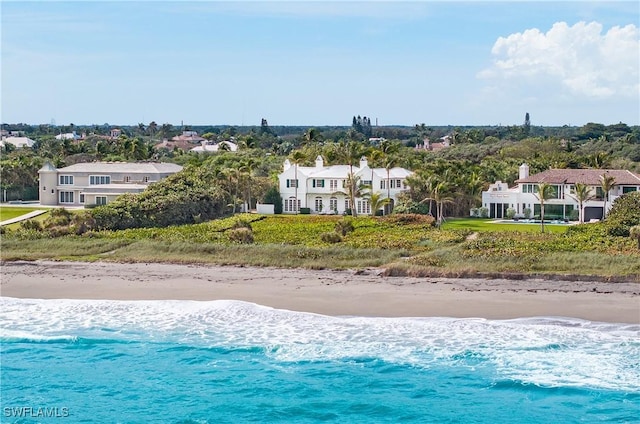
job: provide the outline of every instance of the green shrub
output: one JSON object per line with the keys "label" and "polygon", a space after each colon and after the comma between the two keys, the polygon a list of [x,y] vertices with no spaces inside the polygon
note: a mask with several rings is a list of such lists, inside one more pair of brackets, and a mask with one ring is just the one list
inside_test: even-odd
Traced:
{"label": "green shrub", "polygon": [[244,227],[236,228],[228,231],[228,236],[230,241],[235,243],[246,244],[251,244],[254,242],[254,238],[252,230],[248,228]]}
{"label": "green shrub", "polygon": [[335,244],[333,243],[338,243],[342,241],[342,237],[338,232],[335,231],[331,232],[321,233],[321,239],[323,242],[330,243]]}
{"label": "green shrub", "polygon": [[407,213],[395,213],[384,217],[380,220],[392,224],[406,225],[413,224],[417,224],[429,226],[434,226],[435,222],[435,218],[430,215]]}
{"label": "green shrub", "polygon": [[27,230],[42,231],[43,227],[40,221],[29,219],[20,222],[20,229],[23,230]]}
{"label": "green shrub", "polygon": [[300,214],[305,214],[307,215],[311,213],[311,209],[307,207],[303,207],[305,208],[300,208],[299,211]]}
{"label": "green shrub", "polygon": [[614,202],[611,209],[604,222],[608,233],[613,236],[617,236],[628,237],[631,226],[640,225],[640,192],[632,192],[618,197]]}
{"label": "green shrub", "polygon": [[252,229],[251,223],[247,220],[242,218],[240,218],[235,221],[231,227],[231,229],[236,229],[245,228],[251,231]]}
{"label": "green shrub", "polygon": [[488,218],[489,216],[489,212],[488,208],[484,207],[483,207],[481,208],[480,209],[480,217],[483,218]]}
{"label": "green shrub", "polygon": [[341,236],[345,236],[350,232],[354,231],[353,220],[348,218],[343,218],[336,222],[335,228],[335,232]]}
{"label": "green shrub", "polygon": [[512,208],[508,208],[506,212],[506,218],[508,219],[512,219],[514,218],[516,213],[515,209]]}
{"label": "green shrub", "polygon": [[526,219],[530,219],[532,216],[532,210],[529,208],[525,208],[523,212],[524,212],[524,218]]}

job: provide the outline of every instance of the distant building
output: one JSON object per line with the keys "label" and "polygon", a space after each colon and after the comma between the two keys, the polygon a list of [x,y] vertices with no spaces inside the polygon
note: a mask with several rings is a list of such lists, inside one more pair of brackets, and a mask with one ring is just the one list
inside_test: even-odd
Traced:
{"label": "distant building", "polygon": [[18,148],[30,148],[34,146],[35,141],[27,137],[18,137],[10,136],[8,137],[3,137],[0,143],[1,146],[5,146],[5,144],[10,144]]}
{"label": "distant building", "polygon": [[183,167],[170,163],[135,163],[113,162],[100,162],[80,163],[58,169],[48,162],[44,165],[39,171],[39,198],[42,205],[52,206],[57,205],[73,206],[96,205],[106,204],[125,193],[140,193],[150,184],[180,171]]}
{"label": "distant building", "polygon": [[[374,214],[366,197],[355,198],[356,205],[350,205],[350,201],[345,188],[350,169],[349,165],[340,165],[324,166],[324,159],[318,155],[315,167],[306,167],[293,164],[287,159],[284,163],[284,170],[279,176],[279,189],[283,202],[283,213],[297,213],[300,208],[310,207],[312,213],[319,214],[344,214],[348,208],[355,207],[358,214]],[[353,166],[352,170],[355,176],[360,177],[360,182],[372,188],[372,192],[381,194],[384,199],[388,197],[392,200],[387,210],[392,211],[400,193],[407,190],[406,177],[413,175],[411,171],[398,167],[390,169],[388,174],[386,168],[369,168],[367,160],[364,156],[360,161],[359,166]]]}
{"label": "distant building", "polygon": [[181,135],[176,136],[171,139],[171,141],[176,142],[186,142],[198,145],[207,140],[202,137],[198,136],[197,131],[184,131]]}
{"label": "distant building", "polygon": [[81,138],[80,134],[79,136],[74,130],[73,132],[67,133],[62,133],[55,136],[56,140],[77,140]]}
{"label": "distant building", "polygon": [[451,146],[451,138],[448,134],[447,136],[441,138],[436,142],[431,142],[429,138],[425,138],[422,143],[416,145],[415,148],[417,150],[421,150],[438,151],[447,148]]}
{"label": "distant building", "polygon": [[540,183],[550,184],[553,188],[553,197],[545,201],[545,216],[551,216],[568,219],[573,209],[578,210],[579,204],[575,196],[575,184],[579,183],[588,185],[594,199],[584,202],[584,221],[595,219],[602,219],[604,212],[604,194],[601,187],[602,175],[612,176],[615,180],[615,184],[608,194],[607,211],[611,208],[613,201],[618,197],[626,193],[640,190],[640,175],[625,170],[605,169],[552,169],[533,175],[529,175],[529,166],[524,162],[519,169],[519,177],[515,187],[509,188],[507,183],[498,181],[490,185],[487,191],[482,192],[482,206],[488,209],[490,218],[505,218],[509,208],[513,209],[518,216],[523,216],[525,209],[531,210],[533,216],[538,216],[540,212],[540,201],[536,194]]}
{"label": "distant building", "polygon": [[114,139],[119,138],[122,134],[122,130],[118,128],[115,128],[110,130],[110,138]]}
{"label": "distant building", "polygon": [[190,149],[190,151],[198,153],[210,152],[227,151],[236,152],[238,149],[238,145],[230,141],[224,140],[226,141],[221,141],[217,143],[204,143],[200,146]]}

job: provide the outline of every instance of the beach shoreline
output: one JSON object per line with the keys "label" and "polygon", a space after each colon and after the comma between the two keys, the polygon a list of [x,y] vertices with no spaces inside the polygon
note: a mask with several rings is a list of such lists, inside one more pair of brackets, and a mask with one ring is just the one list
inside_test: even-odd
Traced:
{"label": "beach shoreline", "polygon": [[339,316],[426,317],[432,316],[465,318],[508,319],[546,316],[577,318],[592,321],[640,324],[640,284],[533,279],[513,280],[506,279],[419,277],[383,277],[384,269],[345,271],[154,263],[17,261],[2,263],[0,295],[5,297],[49,299],[170,300],[242,300],[280,309]]}

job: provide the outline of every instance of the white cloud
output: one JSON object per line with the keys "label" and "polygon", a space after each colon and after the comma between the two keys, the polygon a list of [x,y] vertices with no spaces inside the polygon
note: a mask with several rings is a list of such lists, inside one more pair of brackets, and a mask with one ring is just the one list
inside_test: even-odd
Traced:
{"label": "white cloud", "polygon": [[630,24],[623,27],[616,26],[611,28],[604,34],[602,24],[595,22],[579,22],[570,27],[564,22],[557,22],[545,33],[536,28],[498,38],[493,47],[491,52],[495,58],[492,66],[479,73],[478,77],[492,80],[494,84],[500,81],[526,83],[532,86],[541,88],[550,83],[554,85],[559,84],[562,89],[573,95],[595,98],[605,98],[638,96],[640,92],[640,29],[634,25]]}

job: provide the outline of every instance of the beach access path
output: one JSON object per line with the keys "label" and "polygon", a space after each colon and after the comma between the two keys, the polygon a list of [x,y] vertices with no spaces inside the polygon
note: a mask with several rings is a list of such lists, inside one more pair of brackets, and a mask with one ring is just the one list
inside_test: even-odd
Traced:
{"label": "beach access path", "polygon": [[173,300],[242,300],[276,308],[338,316],[352,315],[390,317],[477,317],[491,319],[506,319],[541,316],[573,317],[593,321],[640,324],[640,284],[569,281],[486,279],[391,277],[380,276],[382,270],[346,271],[145,263],[18,261],[1,263],[0,295],[8,297],[50,299]]}

